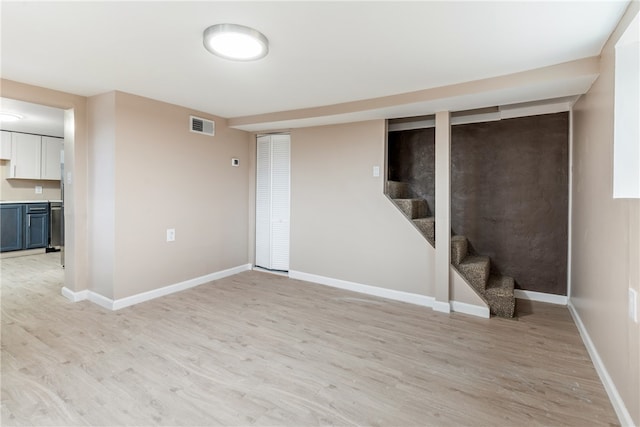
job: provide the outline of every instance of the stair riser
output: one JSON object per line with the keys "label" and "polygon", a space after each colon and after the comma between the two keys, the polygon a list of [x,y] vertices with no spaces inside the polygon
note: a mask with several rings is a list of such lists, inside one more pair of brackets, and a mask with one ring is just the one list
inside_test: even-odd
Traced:
{"label": "stair riser", "polygon": [[494,314],[501,317],[513,317],[515,309],[514,286],[514,279],[507,276],[500,276],[498,277],[491,277],[488,281],[487,288],[484,294],[485,297],[489,303],[491,311]]}
{"label": "stair riser", "polygon": [[405,215],[411,219],[421,218],[428,216],[429,212],[428,207],[426,201],[422,200],[414,199],[399,199],[394,201],[398,207]]}
{"label": "stair riser", "polygon": [[387,193],[390,198],[395,199],[400,199],[411,198],[411,194],[410,189],[408,184],[403,182],[388,181],[387,186]]}
{"label": "stair riser", "polygon": [[465,238],[460,238],[456,236],[451,239],[451,261],[454,265],[458,266],[467,255],[468,251],[468,240]]}
{"label": "stair riser", "polygon": [[515,310],[515,298],[512,296],[497,296],[485,295],[485,297],[489,303],[491,313],[497,316],[509,318],[513,317]]}

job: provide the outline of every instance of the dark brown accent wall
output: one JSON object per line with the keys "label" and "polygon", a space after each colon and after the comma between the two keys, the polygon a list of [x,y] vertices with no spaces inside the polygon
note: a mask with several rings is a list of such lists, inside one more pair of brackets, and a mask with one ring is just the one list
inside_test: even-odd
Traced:
{"label": "dark brown accent wall", "polygon": [[[514,277],[518,288],[528,290],[562,295],[566,295],[568,188],[568,112],[454,126],[452,130],[451,222],[454,233],[466,235],[475,253],[491,256],[493,271]],[[434,186],[434,129],[412,130],[414,131],[390,132],[389,137],[389,179],[408,181],[420,196],[427,198],[432,208]]]}
{"label": "dark brown accent wall", "polygon": [[415,195],[427,200],[431,213],[435,214],[435,128],[421,129],[397,132],[390,132],[388,136],[388,176],[390,180],[408,182]]}

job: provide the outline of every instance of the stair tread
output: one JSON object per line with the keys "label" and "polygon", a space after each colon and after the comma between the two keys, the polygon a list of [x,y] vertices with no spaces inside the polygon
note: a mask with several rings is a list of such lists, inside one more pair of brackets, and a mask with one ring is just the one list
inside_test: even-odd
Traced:
{"label": "stair tread", "polygon": [[451,237],[451,240],[452,242],[457,241],[461,241],[466,240],[468,239],[464,236],[460,235],[455,235]]}
{"label": "stair tread", "polygon": [[467,255],[462,261],[459,265],[467,265],[477,263],[489,263],[491,259],[487,256],[479,255]]}
{"label": "stair tread", "polygon": [[430,217],[414,218],[413,221],[416,222],[435,222],[435,217],[432,216]]}

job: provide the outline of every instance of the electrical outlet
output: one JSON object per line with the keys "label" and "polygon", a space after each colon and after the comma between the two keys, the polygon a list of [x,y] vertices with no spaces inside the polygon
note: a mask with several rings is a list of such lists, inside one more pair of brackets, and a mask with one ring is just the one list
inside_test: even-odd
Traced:
{"label": "electrical outlet", "polygon": [[36,185],[35,188],[35,194],[42,194],[43,187],[40,185]]}
{"label": "electrical outlet", "polygon": [[636,323],[638,323],[638,303],[637,292],[635,289],[629,288],[629,303],[628,301],[629,307],[628,306],[629,313],[629,317]]}
{"label": "electrical outlet", "polygon": [[175,229],[171,228],[173,229],[167,229],[166,232],[166,240],[167,242],[171,242],[175,241]]}

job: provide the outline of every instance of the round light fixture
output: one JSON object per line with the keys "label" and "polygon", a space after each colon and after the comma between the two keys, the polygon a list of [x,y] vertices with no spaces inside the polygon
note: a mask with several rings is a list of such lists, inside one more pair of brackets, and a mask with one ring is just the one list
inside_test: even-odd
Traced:
{"label": "round light fixture", "polygon": [[0,112],[0,121],[5,122],[12,122],[20,120],[24,117],[18,114],[6,112]]}
{"label": "round light fixture", "polygon": [[260,59],[267,55],[268,51],[268,40],[263,34],[252,28],[235,24],[217,24],[207,28],[204,32],[203,37],[203,42],[205,47],[209,52],[226,59],[241,61],[250,61]]}

